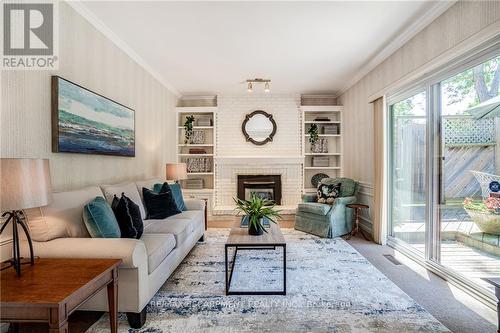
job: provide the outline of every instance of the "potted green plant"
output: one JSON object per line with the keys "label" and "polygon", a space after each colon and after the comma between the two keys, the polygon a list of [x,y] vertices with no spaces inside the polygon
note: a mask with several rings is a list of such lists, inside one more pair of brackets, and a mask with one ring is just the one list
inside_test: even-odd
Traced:
{"label": "potted green plant", "polygon": [[266,231],[263,225],[263,219],[266,218],[271,222],[276,223],[276,218],[281,218],[280,211],[275,209],[276,202],[270,200],[264,199],[256,195],[252,195],[250,200],[233,199],[237,206],[236,210],[245,213],[248,217],[248,233],[251,235],[261,235]]}
{"label": "potted green plant", "polygon": [[308,130],[309,137],[309,141],[311,145],[311,150],[314,151],[314,148],[317,143],[319,139],[319,130],[317,124],[315,124],[313,123]]}
{"label": "potted green plant", "polygon": [[192,143],[193,129],[193,124],[195,119],[193,115],[188,115],[184,124],[185,134],[185,143]]}

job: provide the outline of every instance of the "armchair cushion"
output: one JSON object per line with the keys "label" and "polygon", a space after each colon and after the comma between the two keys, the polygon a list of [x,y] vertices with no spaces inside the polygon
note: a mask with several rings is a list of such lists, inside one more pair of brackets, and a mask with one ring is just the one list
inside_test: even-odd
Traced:
{"label": "armchair cushion", "polygon": [[298,206],[297,211],[299,212],[310,213],[312,214],[326,216],[333,206],[326,204],[312,202],[308,202],[306,203],[299,203]]}

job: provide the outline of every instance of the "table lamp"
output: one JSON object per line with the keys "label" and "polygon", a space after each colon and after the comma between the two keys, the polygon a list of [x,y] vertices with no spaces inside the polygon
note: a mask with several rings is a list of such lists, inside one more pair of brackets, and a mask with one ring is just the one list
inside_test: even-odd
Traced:
{"label": "table lamp", "polygon": [[33,244],[26,223],[25,223],[22,210],[32,208],[44,206],[51,202],[52,197],[49,161],[45,159],[11,158],[0,158],[0,211],[3,212],[3,217],[7,219],[0,229],[0,234],[4,231],[8,224],[12,223],[12,236],[13,258],[7,261],[16,269],[17,276],[21,276],[21,261],[18,224],[22,228],[28,241],[30,252],[30,263],[34,266]]}
{"label": "table lamp", "polygon": [[166,179],[169,180],[174,180],[177,184],[180,180],[187,179],[187,167],[186,163],[167,163],[166,166]]}

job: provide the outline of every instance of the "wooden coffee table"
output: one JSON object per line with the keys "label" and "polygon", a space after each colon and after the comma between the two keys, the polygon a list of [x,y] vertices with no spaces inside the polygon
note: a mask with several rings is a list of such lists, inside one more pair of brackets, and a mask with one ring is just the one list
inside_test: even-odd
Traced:
{"label": "wooden coffee table", "polygon": [[21,277],[17,277],[13,268],[1,271],[1,300],[0,305],[2,309],[0,316],[1,321],[14,323],[14,332],[19,322],[45,322],[49,324],[49,333],[68,333],[68,316],[82,304],[102,289],[107,286],[108,301],[110,316],[111,332],[117,333],[117,299],[118,295],[117,286],[118,279],[117,272],[121,259],[38,259],[33,266],[23,264]]}
{"label": "wooden coffee table", "polygon": [[[231,229],[229,236],[225,244],[225,287],[226,295],[286,295],[286,242],[281,231],[279,226],[275,223],[271,223],[269,228],[266,228],[267,232],[260,236],[253,236],[248,234],[248,228],[241,228],[238,220]],[[277,246],[283,249],[283,291],[238,291],[230,290],[231,282],[236,258],[238,251],[245,250],[276,250]],[[230,248],[234,248],[234,252],[230,270],[229,272],[228,251]]]}

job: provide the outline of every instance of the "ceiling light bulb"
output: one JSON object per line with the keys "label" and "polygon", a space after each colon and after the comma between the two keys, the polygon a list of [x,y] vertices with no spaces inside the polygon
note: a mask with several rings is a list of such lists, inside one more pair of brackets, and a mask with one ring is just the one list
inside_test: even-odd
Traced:
{"label": "ceiling light bulb", "polygon": [[271,91],[270,90],[269,82],[266,82],[265,85],[265,89],[263,90],[267,93]]}
{"label": "ceiling light bulb", "polygon": [[250,81],[248,84],[248,89],[247,89],[250,94],[253,90],[252,85],[252,84]]}

